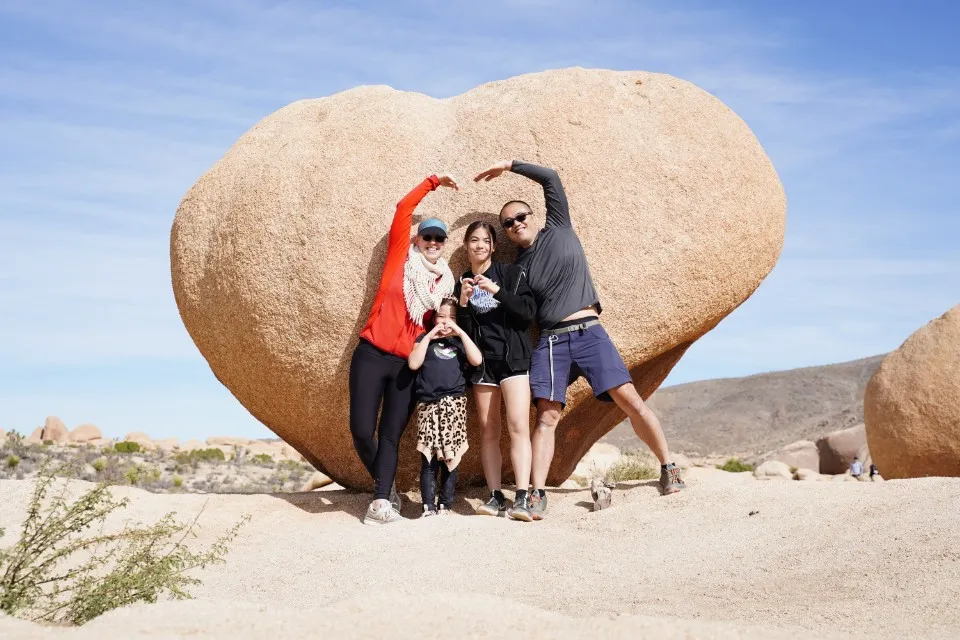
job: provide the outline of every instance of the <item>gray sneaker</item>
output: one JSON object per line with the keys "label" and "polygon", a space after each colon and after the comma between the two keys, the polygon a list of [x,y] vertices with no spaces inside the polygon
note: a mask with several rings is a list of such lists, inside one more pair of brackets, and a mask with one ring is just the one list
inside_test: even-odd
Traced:
{"label": "gray sneaker", "polygon": [[529,494],[524,494],[521,498],[514,500],[513,504],[507,511],[507,515],[512,519],[527,522],[531,522],[533,517],[528,506]]}
{"label": "gray sneaker", "polygon": [[489,501],[479,506],[475,511],[477,515],[483,515],[503,517],[506,515],[506,500],[499,500],[492,491]]}
{"label": "gray sneaker", "polygon": [[546,492],[541,497],[537,491],[533,491],[529,494],[528,503],[528,509],[533,520],[537,521],[542,520],[546,514],[548,507],[548,500]]}
{"label": "gray sneaker", "polygon": [[400,514],[401,508],[401,499],[400,495],[397,491],[396,487],[396,483],[394,482],[391,487],[389,497],[389,501],[395,510]]}
{"label": "gray sneaker", "polygon": [[593,511],[598,511],[603,509],[610,508],[612,501],[612,493],[613,485],[609,485],[603,482],[602,478],[595,478],[591,484],[591,496],[594,501]]}
{"label": "gray sneaker", "polygon": [[451,515],[451,510],[447,507],[443,505],[439,505],[437,512],[438,515],[445,516]]}
{"label": "gray sneaker", "polygon": [[674,463],[670,463],[664,468],[662,468],[659,482],[661,494],[665,496],[678,492],[687,487],[680,476],[680,469]]}
{"label": "gray sneaker", "polygon": [[432,508],[428,505],[423,505],[423,512],[420,517],[424,518],[437,515],[437,510],[434,508]]}
{"label": "gray sneaker", "polygon": [[380,525],[392,523],[406,519],[395,510],[389,500],[379,499],[372,501],[365,515],[363,522],[368,525]]}

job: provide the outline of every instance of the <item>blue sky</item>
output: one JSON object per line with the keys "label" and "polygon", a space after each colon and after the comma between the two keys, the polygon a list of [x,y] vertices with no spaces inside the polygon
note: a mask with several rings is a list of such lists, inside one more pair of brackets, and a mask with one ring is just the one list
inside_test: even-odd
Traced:
{"label": "blue sky", "polygon": [[52,413],[72,426],[91,421],[115,437],[134,430],[182,438],[221,434],[270,436],[214,378],[180,323],[170,287],[169,230],[176,207],[188,187],[257,120],[295,99],[324,96],[361,84],[384,84],[441,97],[456,95],[484,82],[533,71],[574,65],[665,72],[690,80],[721,98],[749,124],[778,168],[789,202],[786,245],[778,267],[750,300],[692,348],[668,381],[673,383],[843,361],[893,350],[915,329],[960,301],[960,45],[956,36],[960,5],[948,2],[652,2],[548,0],[468,2],[365,2],[272,2],[229,0],[153,3],[3,0],[0,4],[0,354],[0,428],[29,431]]}

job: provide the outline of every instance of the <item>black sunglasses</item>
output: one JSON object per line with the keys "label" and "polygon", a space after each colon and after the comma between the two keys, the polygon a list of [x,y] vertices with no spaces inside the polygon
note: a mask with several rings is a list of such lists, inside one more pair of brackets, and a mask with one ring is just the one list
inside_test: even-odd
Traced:
{"label": "black sunglasses", "polygon": [[428,235],[423,235],[419,236],[424,239],[423,240],[427,242],[431,242],[435,241],[439,243],[444,243],[446,240],[446,236],[441,235],[437,235],[427,234]]}
{"label": "black sunglasses", "polygon": [[524,212],[519,214],[512,218],[507,218],[501,221],[501,224],[504,229],[510,229],[515,223],[523,223],[529,215],[533,214],[530,212]]}

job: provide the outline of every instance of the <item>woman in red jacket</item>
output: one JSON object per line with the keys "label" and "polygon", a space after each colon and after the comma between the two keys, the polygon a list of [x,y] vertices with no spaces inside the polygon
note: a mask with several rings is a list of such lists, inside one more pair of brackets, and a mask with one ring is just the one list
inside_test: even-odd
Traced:
{"label": "woman in red jacket", "polygon": [[433,175],[418,185],[398,203],[389,234],[387,255],[380,282],[367,323],[360,334],[360,341],[353,354],[350,370],[350,428],[357,453],[374,480],[374,498],[364,518],[365,524],[386,524],[401,519],[399,498],[394,485],[398,461],[398,445],[414,405],[413,391],[416,374],[409,369],[407,361],[416,339],[423,331],[424,317],[435,310],[441,300],[452,294],[456,282],[446,262],[441,256],[447,234],[447,226],[434,217],[420,223],[417,235],[412,243],[409,236],[413,211],[426,194],[440,186],[458,189],[454,180],[448,175]]}

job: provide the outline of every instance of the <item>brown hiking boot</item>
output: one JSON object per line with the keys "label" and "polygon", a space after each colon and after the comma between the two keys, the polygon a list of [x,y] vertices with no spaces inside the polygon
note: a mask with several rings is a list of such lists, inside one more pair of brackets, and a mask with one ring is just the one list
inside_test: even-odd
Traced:
{"label": "brown hiking boot", "polygon": [[678,492],[686,487],[680,476],[680,470],[675,463],[671,463],[661,468],[661,475],[659,483],[661,494],[665,496]]}

